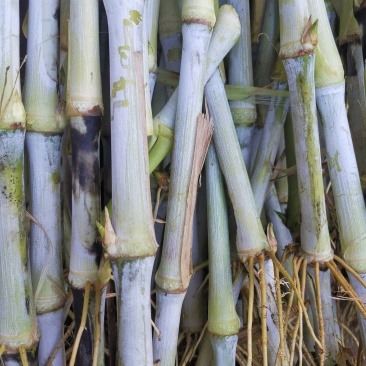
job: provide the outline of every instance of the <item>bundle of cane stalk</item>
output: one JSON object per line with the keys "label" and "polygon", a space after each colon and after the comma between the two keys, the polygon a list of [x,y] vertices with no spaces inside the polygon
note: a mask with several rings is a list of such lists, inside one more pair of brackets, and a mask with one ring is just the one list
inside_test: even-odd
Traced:
{"label": "bundle of cane stalk", "polygon": [[56,0],[30,1],[2,0],[0,15],[0,250],[0,358],[3,365],[181,365],[363,365],[366,361],[366,225],[364,152],[366,97],[364,68],[366,8],[362,0],[238,0],[222,1],[210,0]]}

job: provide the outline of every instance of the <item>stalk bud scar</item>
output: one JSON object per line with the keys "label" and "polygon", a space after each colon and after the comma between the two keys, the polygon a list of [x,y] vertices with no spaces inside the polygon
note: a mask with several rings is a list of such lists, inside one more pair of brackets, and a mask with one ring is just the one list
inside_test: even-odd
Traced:
{"label": "stalk bud scar", "polygon": [[311,17],[309,17],[309,11],[306,2],[300,1],[289,1],[291,2],[280,1],[280,18],[287,20],[280,23],[281,44],[280,51],[280,58],[283,59],[293,58],[303,56],[314,53],[314,49],[317,42],[317,22],[312,23]]}
{"label": "stalk bud scar", "polygon": [[109,213],[107,208],[105,208],[105,225],[104,223],[102,242],[105,249],[108,255],[112,257],[116,255],[117,251],[117,237],[112,226],[111,219],[110,221]]}
{"label": "stalk bud scar", "polygon": [[267,240],[270,250],[275,253],[277,252],[278,243],[275,236],[274,231],[273,224],[271,223],[270,222],[267,226]]}

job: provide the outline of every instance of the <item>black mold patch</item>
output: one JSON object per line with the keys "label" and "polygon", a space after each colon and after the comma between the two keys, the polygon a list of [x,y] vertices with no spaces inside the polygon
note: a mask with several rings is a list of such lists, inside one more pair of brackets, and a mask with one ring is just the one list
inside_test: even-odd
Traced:
{"label": "black mold patch", "polygon": [[91,252],[95,254],[96,256],[95,260],[98,267],[99,268],[100,263],[102,255],[103,255],[103,248],[100,242],[96,241],[93,244]]}
{"label": "black mold patch", "polygon": [[85,134],[71,125],[72,160],[72,183],[73,191],[76,192],[76,188],[78,185],[80,189],[91,194],[99,194],[100,190],[100,180],[99,157],[99,141],[101,126],[101,117],[97,116],[84,116],[83,119],[85,127]]}
{"label": "black mold patch", "polygon": [[28,295],[25,299],[25,304],[28,315],[30,314],[30,309],[29,298]]}

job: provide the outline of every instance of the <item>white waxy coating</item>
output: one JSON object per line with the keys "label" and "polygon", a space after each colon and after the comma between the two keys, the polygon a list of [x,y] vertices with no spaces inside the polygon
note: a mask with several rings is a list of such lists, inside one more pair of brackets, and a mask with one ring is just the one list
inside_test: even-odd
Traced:
{"label": "white waxy coating", "polygon": [[336,207],[340,238],[343,257],[350,266],[360,273],[366,273],[366,210],[361,187],[359,174],[349,127],[346,108],[344,100],[345,88],[344,82],[317,89],[316,94],[318,109],[320,113],[321,117],[325,140],[327,159],[332,185],[332,189]]}

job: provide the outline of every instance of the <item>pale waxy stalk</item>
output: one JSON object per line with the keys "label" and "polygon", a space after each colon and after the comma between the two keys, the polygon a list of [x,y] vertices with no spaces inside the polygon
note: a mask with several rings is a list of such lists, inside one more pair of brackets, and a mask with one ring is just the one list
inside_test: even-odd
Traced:
{"label": "pale waxy stalk", "polygon": [[24,179],[23,175],[24,161],[25,111],[21,100],[19,66],[19,1],[7,0],[2,3],[0,15],[0,43],[2,47],[0,54],[0,156],[1,166],[0,183],[1,187],[0,198],[0,211],[2,212],[0,226],[0,273],[3,280],[0,289],[0,344],[3,348],[2,360],[5,364],[20,365],[19,352],[23,363],[26,359],[25,350],[33,348],[37,345],[39,337],[37,326],[35,305],[31,279],[26,238],[26,221]]}
{"label": "pale waxy stalk", "polygon": [[[321,119],[325,139],[327,160],[332,186],[333,195],[335,203],[342,255],[347,264],[358,273],[366,275],[366,258],[364,254],[366,247],[366,212],[357,164],[347,117],[346,107],[344,102],[345,84],[342,64],[330,28],[324,3],[317,1],[308,1],[309,9],[319,20],[319,31],[322,35],[317,46],[316,51],[319,55],[316,60],[315,71],[315,80],[317,104]],[[357,294],[361,299],[365,296],[366,290],[361,286],[356,286]],[[329,349],[333,358],[337,357],[337,349]],[[364,325],[360,328],[364,331]],[[364,333],[362,339],[366,338]],[[354,281],[350,283],[354,285]]]}
{"label": "pale waxy stalk", "polygon": [[[30,245],[30,254],[33,288],[36,304],[37,318],[41,335],[38,348],[38,359],[40,365],[44,365],[63,336],[63,306],[66,299],[62,262],[60,170],[61,156],[61,139],[66,119],[62,117],[63,109],[59,102],[57,94],[58,29],[58,20],[53,16],[58,12],[59,6],[58,0],[44,2],[36,1],[29,1],[28,32],[26,74],[24,96],[24,104],[27,115],[27,128],[26,141],[29,159],[30,203],[29,211],[35,220],[31,220]],[[65,362],[64,348],[60,347],[53,361],[53,365],[63,366]]]}
{"label": "pale waxy stalk", "polygon": [[301,253],[309,261],[326,261],[332,259],[325,207],[318,128],[316,112],[315,97],[314,69],[315,63],[314,46],[317,41],[316,29],[309,18],[309,12],[305,3],[294,1],[289,2],[280,1],[281,41],[280,57],[283,61],[287,75],[290,94],[291,111],[294,131],[295,147],[300,197],[302,223],[301,228]]}
{"label": "pale waxy stalk", "polygon": [[[97,278],[98,265],[96,259],[98,252],[96,221],[100,214],[99,181],[99,139],[103,106],[102,102],[98,47],[99,43],[98,31],[94,24],[98,22],[98,6],[96,1],[86,1],[71,1],[69,29],[69,46],[67,106],[66,112],[70,118],[72,153],[73,187],[72,212],[72,241],[69,280],[72,287],[79,289],[84,288],[87,281],[94,283]],[[93,29],[95,37],[85,33],[85,29]]]}
{"label": "pale waxy stalk", "polygon": [[173,312],[179,314],[181,309],[181,305],[188,287],[191,273],[192,222],[196,195],[198,175],[201,168],[210,137],[210,123],[201,116],[203,96],[205,66],[207,57],[207,52],[215,20],[214,5],[212,0],[188,0],[183,2],[182,14],[183,24],[182,28],[183,40],[183,48],[180,75],[180,86],[178,92],[178,98],[172,159],[171,172],[165,234],[161,262],[155,278],[158,288],[156,324],[161,333],[161,341],[154,333],[154,361],[160,360],[161,366],[174,365],[175,361],[179,321],[179,316],[174,318],[163,309],[171,301],[176,302],[176,308]]}
{"label": "pale waxy stalk", "polygon": [[207,154],[206,163],[207,205],[208,212],[209,254],[209,299],[208,328],[214,352],[215,365],[235,365],[235,358],[237,339],[240,323],[236,312],[232,286],[228,224],[227,211],[223,181],[218,161],[213,143],[212,142]]}
{"label": "pale waxy stalk", "polygon": [[366,238],[366,212],[355,155],[348,123],[346,107],[344,101],[345,88],[343,68],[329,25],[324,4],[315,1],[309,3],[309,7],[314,15],[319,19],[319,30],[323,36],[319,40],[316,50],[317,56],[315,70],[315,80],[317,104],[320,115],[325,138],[327,159],[330,174],[338,221],[341,245],[343,256],[347,263],[359,273],[366,273],[366,258],[361,255],[365,252]]}
{"label": "pale waxy stalk", "polygon": [[[322,291],[324,296],[330,299],[331,295],[330,288],[320,288],[319,275],[319,264],[333,259],[333,252],[331,248],[326,214],[321,162],[318,125],[316,112],[314,71],[316,58],[314,52],[317,41],[318,22],[312,23],[309,13],[308,5],[300,1],[284,1],[280,0],[280,9],[281,43],[280,56],[283,61],[287,75],[289,85],[292,119],[294,132],[295,148],[301,215],[300,235],[301,239],[301,255],[308,262],[313,262],[317,270],[314,283],[314,290],[317,294],[317,314],[318,332],[320,341],[316,342],[320,348],[320,363],[324,362],[327,352],[334,352],[326,348],[330,343],[324,339],[328,336],[324,332],[324,321],[320,291]],[[300,317],[300,339],[303,333],[302,323]]]}
{"label": "pale waxy stalk", "polygon": [[[272,98],[271,101],[266,118],[261,139],[258,147],[253,169],[250,180],[259,215],[261,213],[267,194],[269,181],[280,140],[285,120],[289,106],[289,98],[278,97],[276,98]],[[283,90],[287,89],[287,82],[280,81],[275,84],[274,89]]]}
{"label": "pale waxy stalk", "polygon": [[143,15],[145,1],[120,0],[104,1],[107,14],[109,30],[111,106],[112,181],[112,206],[113,216],[111,224],[107,210],[105,224],[103,242],[105,250],[113,264],[113,272],[117,291],[118,323],[118,348],[117,361],[118,365],[149,365],[153,363],[150,296],[150,283],[157,243],[155,239],[151,204],[147,149],[147,122],[148,117],[144,76],[143,41]]}

